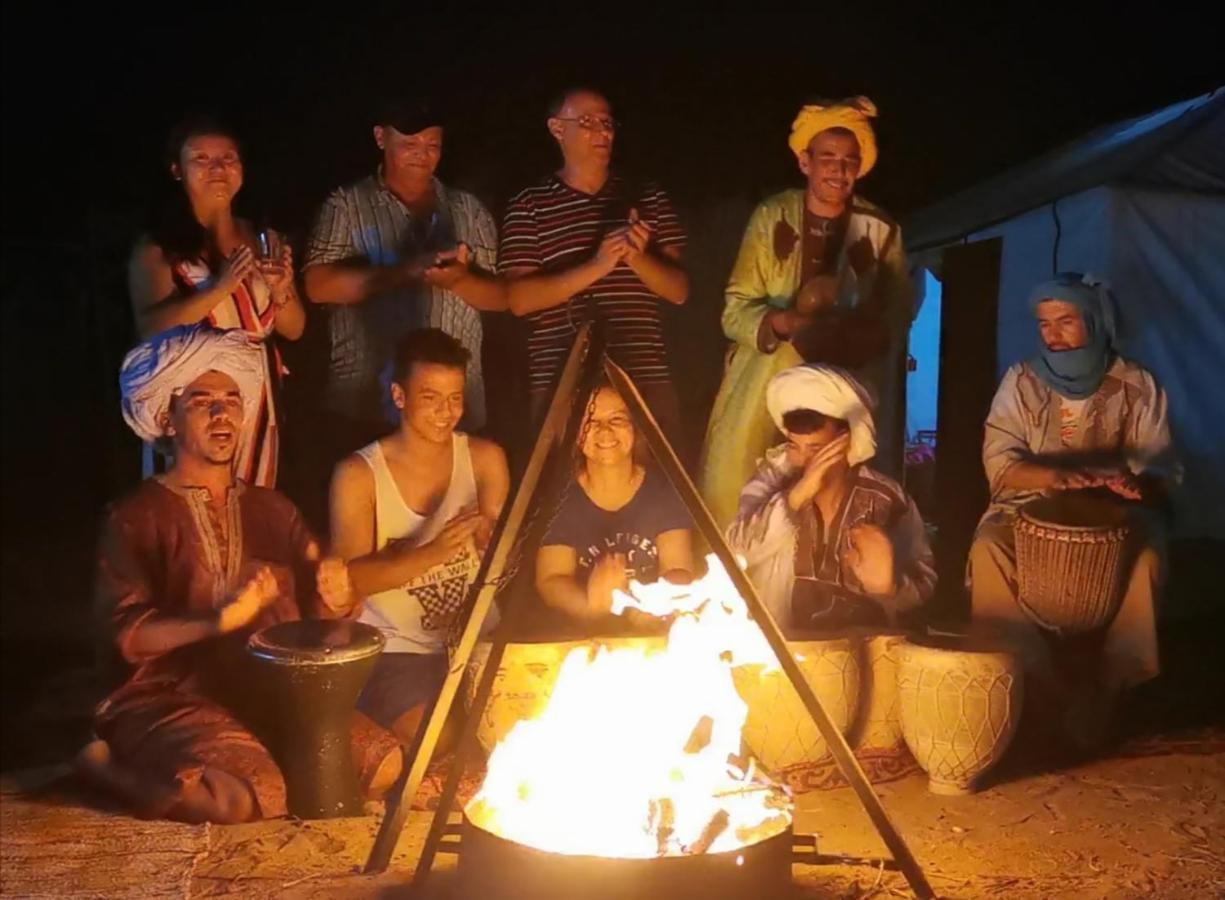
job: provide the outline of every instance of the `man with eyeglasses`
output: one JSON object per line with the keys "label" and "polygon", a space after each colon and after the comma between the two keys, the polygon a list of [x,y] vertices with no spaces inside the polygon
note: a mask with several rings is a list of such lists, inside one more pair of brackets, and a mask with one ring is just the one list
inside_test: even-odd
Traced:
{"label": "man with eyeglasses", "polygon": [[604,325],[609,355],[630,374],[670,439],[679,439],[680,412],[664,345],[661,302],[682,305],[688,297],[689,279],[681,261],[686,237],[669,197],[654,183],[631,183],[610,170],[616,127],[607,98],[591,88],[572,88],[557,97],[548,110],[547,127],[562,153],[562,168],[513,197],[506,211],[497,267],[507,283],[507,299],[512,313],[523,318],[528,328],[529,386],[533,422],[539,422],[575,334],[585,320]]}

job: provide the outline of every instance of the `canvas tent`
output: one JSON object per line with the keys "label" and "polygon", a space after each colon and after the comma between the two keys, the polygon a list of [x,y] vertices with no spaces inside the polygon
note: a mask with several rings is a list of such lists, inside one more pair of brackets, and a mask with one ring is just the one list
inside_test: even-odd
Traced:
{"label": "canvas tent", "polygon": [[940,278],[942,253],[949,246],[1001,238],[997,321],[997,374],[1035,351],[1037,336],[1025,304],[1031,287],[1056,271],[1086,271],[1102,278],[1111,286],[1117,305],[1121,353],[1148,366],[1168,393],[1171,425],[1186,473],[1175,502],[1178,536],[1225,538],[1225,87],[1135,119],[1100,128],[1077,141],[920,211],[903,226],[913,264]]}

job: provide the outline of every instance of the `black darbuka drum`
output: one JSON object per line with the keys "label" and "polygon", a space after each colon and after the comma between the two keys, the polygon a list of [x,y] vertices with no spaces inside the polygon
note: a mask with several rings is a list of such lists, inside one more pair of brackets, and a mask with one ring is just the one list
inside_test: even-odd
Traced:
{"label": "black darbuka drum", "polygon": [[310,620],[281,623],[259,631],[249,639],[247,648],[256,665],[265,713],[275,737],[273,750],[286,782],[289,814],[302,818],[324,818],[362,814],[362,800],[352,756],[350,736],[355,703],[385,642],[378,629],[353,621]]}

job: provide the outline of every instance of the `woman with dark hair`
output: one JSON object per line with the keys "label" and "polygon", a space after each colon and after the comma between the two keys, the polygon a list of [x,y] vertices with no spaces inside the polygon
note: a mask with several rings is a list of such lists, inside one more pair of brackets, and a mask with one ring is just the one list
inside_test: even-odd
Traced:
{"label": "woman with dark hair", "polygon": [[[172,327],[205,321],[219,329],[241,329],[263,340],[275,333],[289,340],[299,339],[305,327],[305,312],[295,286],[292,254],[287,242],[272,230],[258,235],[251,223],[234,215],[233,202],[243,184],[243,165],[238,141],[230,130],[211,119],[194,118],[179,125],[168,139],[166,165],[175,186],[136,245],[129,264],[129,289],[139,334],[143,339]],[[259,416],[246,426],[236,462],[238,477],[249,484],[275,486],[278,438],[272,387],[274,380],[268,376]],[[270,347],[272,362],[267,375],[283,372],[274,347]],[[151,455],[146,453],[146,474],[150,474]]]}
{"label": "woman with dark hair", "polygon": [[575,475],[567,488],[537,553],[536,587],[545,604],[592,631],[617,629],[611,613],[613,589],[627,590],[631,578],[647,584],[661,577],[680,584],[690,580],[694,572],[691,518],[665,476],[647,464],[645,443],[639,438],[624,400],[611,386],[601,385],[594,390],[578,436]]}

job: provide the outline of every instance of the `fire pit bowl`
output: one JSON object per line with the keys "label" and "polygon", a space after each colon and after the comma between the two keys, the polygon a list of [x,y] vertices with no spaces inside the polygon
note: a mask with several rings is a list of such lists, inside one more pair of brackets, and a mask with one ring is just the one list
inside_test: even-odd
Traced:
{"label": "fire pit bowl", "polygon": [[756,900],[789,896],[793,837],[790,828],[758,842],[727,852],[651,858],[621,858],[569,855],[543,851],[498,836],[465,818],[462,828],[455,897],[491,900],[622,900],[626,898],[668,898],[672,900],[727,900],[749,898]]}

